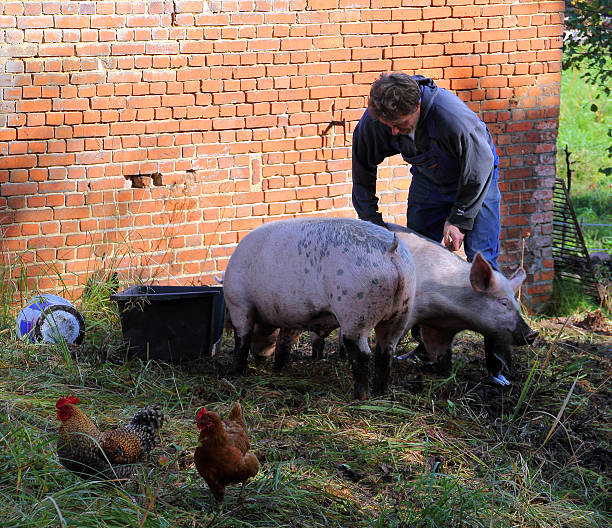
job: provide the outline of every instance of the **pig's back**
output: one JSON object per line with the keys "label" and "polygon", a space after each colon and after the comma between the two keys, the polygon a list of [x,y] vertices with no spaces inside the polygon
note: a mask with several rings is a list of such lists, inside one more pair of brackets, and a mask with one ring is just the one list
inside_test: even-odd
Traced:
{"label": "pig's back", "polygon": [[[398,271],[389,258],[389,251],[393,244],[394,234],[385,229],[365,221],[340,218],[315,219],[311,218],[272,222],[259,227],[244,238],[236,248],[228,264],[224,282],[226,297],[248,299],[256,308],[261,318],[280,326],[296,320],[307,320],[317,313],[336,312],[338,303],[362,304],[370,302],[372,290],[392,293],[396,287]],[[411,263],[411,257],[403,245],[398,249],[401,259]]]}

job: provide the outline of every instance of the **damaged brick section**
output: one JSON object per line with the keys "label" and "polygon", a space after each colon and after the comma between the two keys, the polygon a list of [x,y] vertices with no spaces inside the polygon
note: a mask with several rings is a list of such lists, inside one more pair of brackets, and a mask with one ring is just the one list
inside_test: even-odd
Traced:
{"label": "damaged brick section", "polygon": [[158,187],[163,185],[162,177],[162,173],[153,173],[151,174],[145,174],[130,176],[126,177],[131,181],[133,188],[145,188],[149,187],[154,186]]}

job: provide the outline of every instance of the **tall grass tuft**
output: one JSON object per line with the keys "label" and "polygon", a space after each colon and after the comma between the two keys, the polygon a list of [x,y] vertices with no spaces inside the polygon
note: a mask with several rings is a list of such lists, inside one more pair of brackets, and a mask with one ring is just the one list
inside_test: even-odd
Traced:
{"label": "tall grass tuft", "polygon": [[[592,296],[588,295],[580,284],[564,281],[555,280],[553,283],[553,289],[551,301],[547,311],[548,314],[562,317],[587,312],[591,312],[599,309],[600,305],[593,300]],[[605,303],[602,307],[610,314],[609,303]]]}

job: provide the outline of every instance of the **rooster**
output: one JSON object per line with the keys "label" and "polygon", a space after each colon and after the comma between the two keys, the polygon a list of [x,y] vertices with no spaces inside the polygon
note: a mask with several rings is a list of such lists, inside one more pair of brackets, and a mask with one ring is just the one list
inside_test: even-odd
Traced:
{"label": "rooster", "polygon": [[93,423],[77,405],[79,399],[74,396],[67,396],[59,399],[56,404],[58,418],[60,421],[58,443],[58,454],[60,462],[69,470],[83,477],[98,477],[125,480],[129,479],[134,469],[134,464],[142,460],[157,443],[160,429],[163,423],[163,413],[158,406],[147,406],[136,413],[129,424],[124,427],[102,432]]}
{"label": "rooster", "polygon": [[239,499],[240,503],[247,479],[255,476],[259,469],[259,462],[255,455],[249,451],[250,445],[240,403],[236,402],[226,419],[222,421],[216,413],[208,411],[204,408],[199,411],[196,418],[196,423],[200,431],[199,442],[194,454],[194,460],[196,468],[209,487],[213,496],[219,505],[224,501],[226,485],[242,483]]}

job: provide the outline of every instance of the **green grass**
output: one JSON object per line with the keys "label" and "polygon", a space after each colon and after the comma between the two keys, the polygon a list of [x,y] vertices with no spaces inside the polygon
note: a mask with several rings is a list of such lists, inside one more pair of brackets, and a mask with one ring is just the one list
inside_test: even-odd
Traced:
{"label": "green grass", "polygon": [[[567,181],[567,168],[564,147],[569,149],[572,173],[571,194],[573,204],[580,221],[585,223],[612,224],[612,175],[604,175],[598,170],[612,166],[612,160],[606,152],[612,141],[608,133],[612,126],[612,99],[604,94],[602,90],[585,83],[576,70],[568,70],[563,72],[562,78],[559,132],[557,143],[557,174]],[[612,227],[585,226],[582,230],[589,250],[604,250],[612,253]],[[590,109],[594,103],[599,109],[595,112]]]}
{"label": "green grass", "polygon": [[[547,315],[564,316],[572,315],[576,316],[582,313],[595,311],[600,308],[600,302],[597,302],[594,296],[586,295],[583,287],[577,283],[566,280],[554,280],[553,285],[552,298],[546,311]],[[612,306],[612,299],[609,298],[609,290],[607,295],[604,294],[604,302],[602,304],[601,309],[609,316]]]}
{"label": "green grass", "polygon": [[[563,321],[534,322],[542,334],[535,346],[522,348],[515,357],[513,386],[505,391],[486,383],[481,337],[465,333],[455,347],[453,375],[447,379],[428,373],[415,361],[395,361],[390,393],[366,402],[353,402],[351,370],[344,361],[333,357],[314,364],[308,359],[294,357],[286,372],[274,375],[269,364],[253,364],[247,377],[228,377],[232,339],[226,335],[218,355],[195,364],[171,365],[152,361],[124,360],[117,314],[102,286],[77,304],[87,318],[87,335],[82,346],[68,346],[69,360],[62,347],[18,341],[12,316],[5,317],[0,332],[0,516],[2,528],[62,526],[89,527],[458,527],[520,526],[525,527],[602,527],[611,520],[610,433],[612,401],[608,380],[612,364],[605,338],[568,325],[560,332]],[[132,482],[121,487],[85,481],[63,469],[55,451],[58,423],[54,406],[58,396],[77,393],[83,409],[102,429],[127,422],[139,407],[153,402],[162,405],[167,419],[162,431],[162,442]],[[244,507],[237,507],[239,486],[229,487],[222,512],[215,513],[213,500],[192,462],[198,435],[193,418],[202,405],[225,414],[237,398],[243,405],[253,448],[261,463],[260,473],[247,484]],[[577,376],[578,380],[554,434],[545,440]],[[402,342],[400,354],[413,348],[414,342]],[[305,353],[309,342],[302,336],[299,349]]]}

